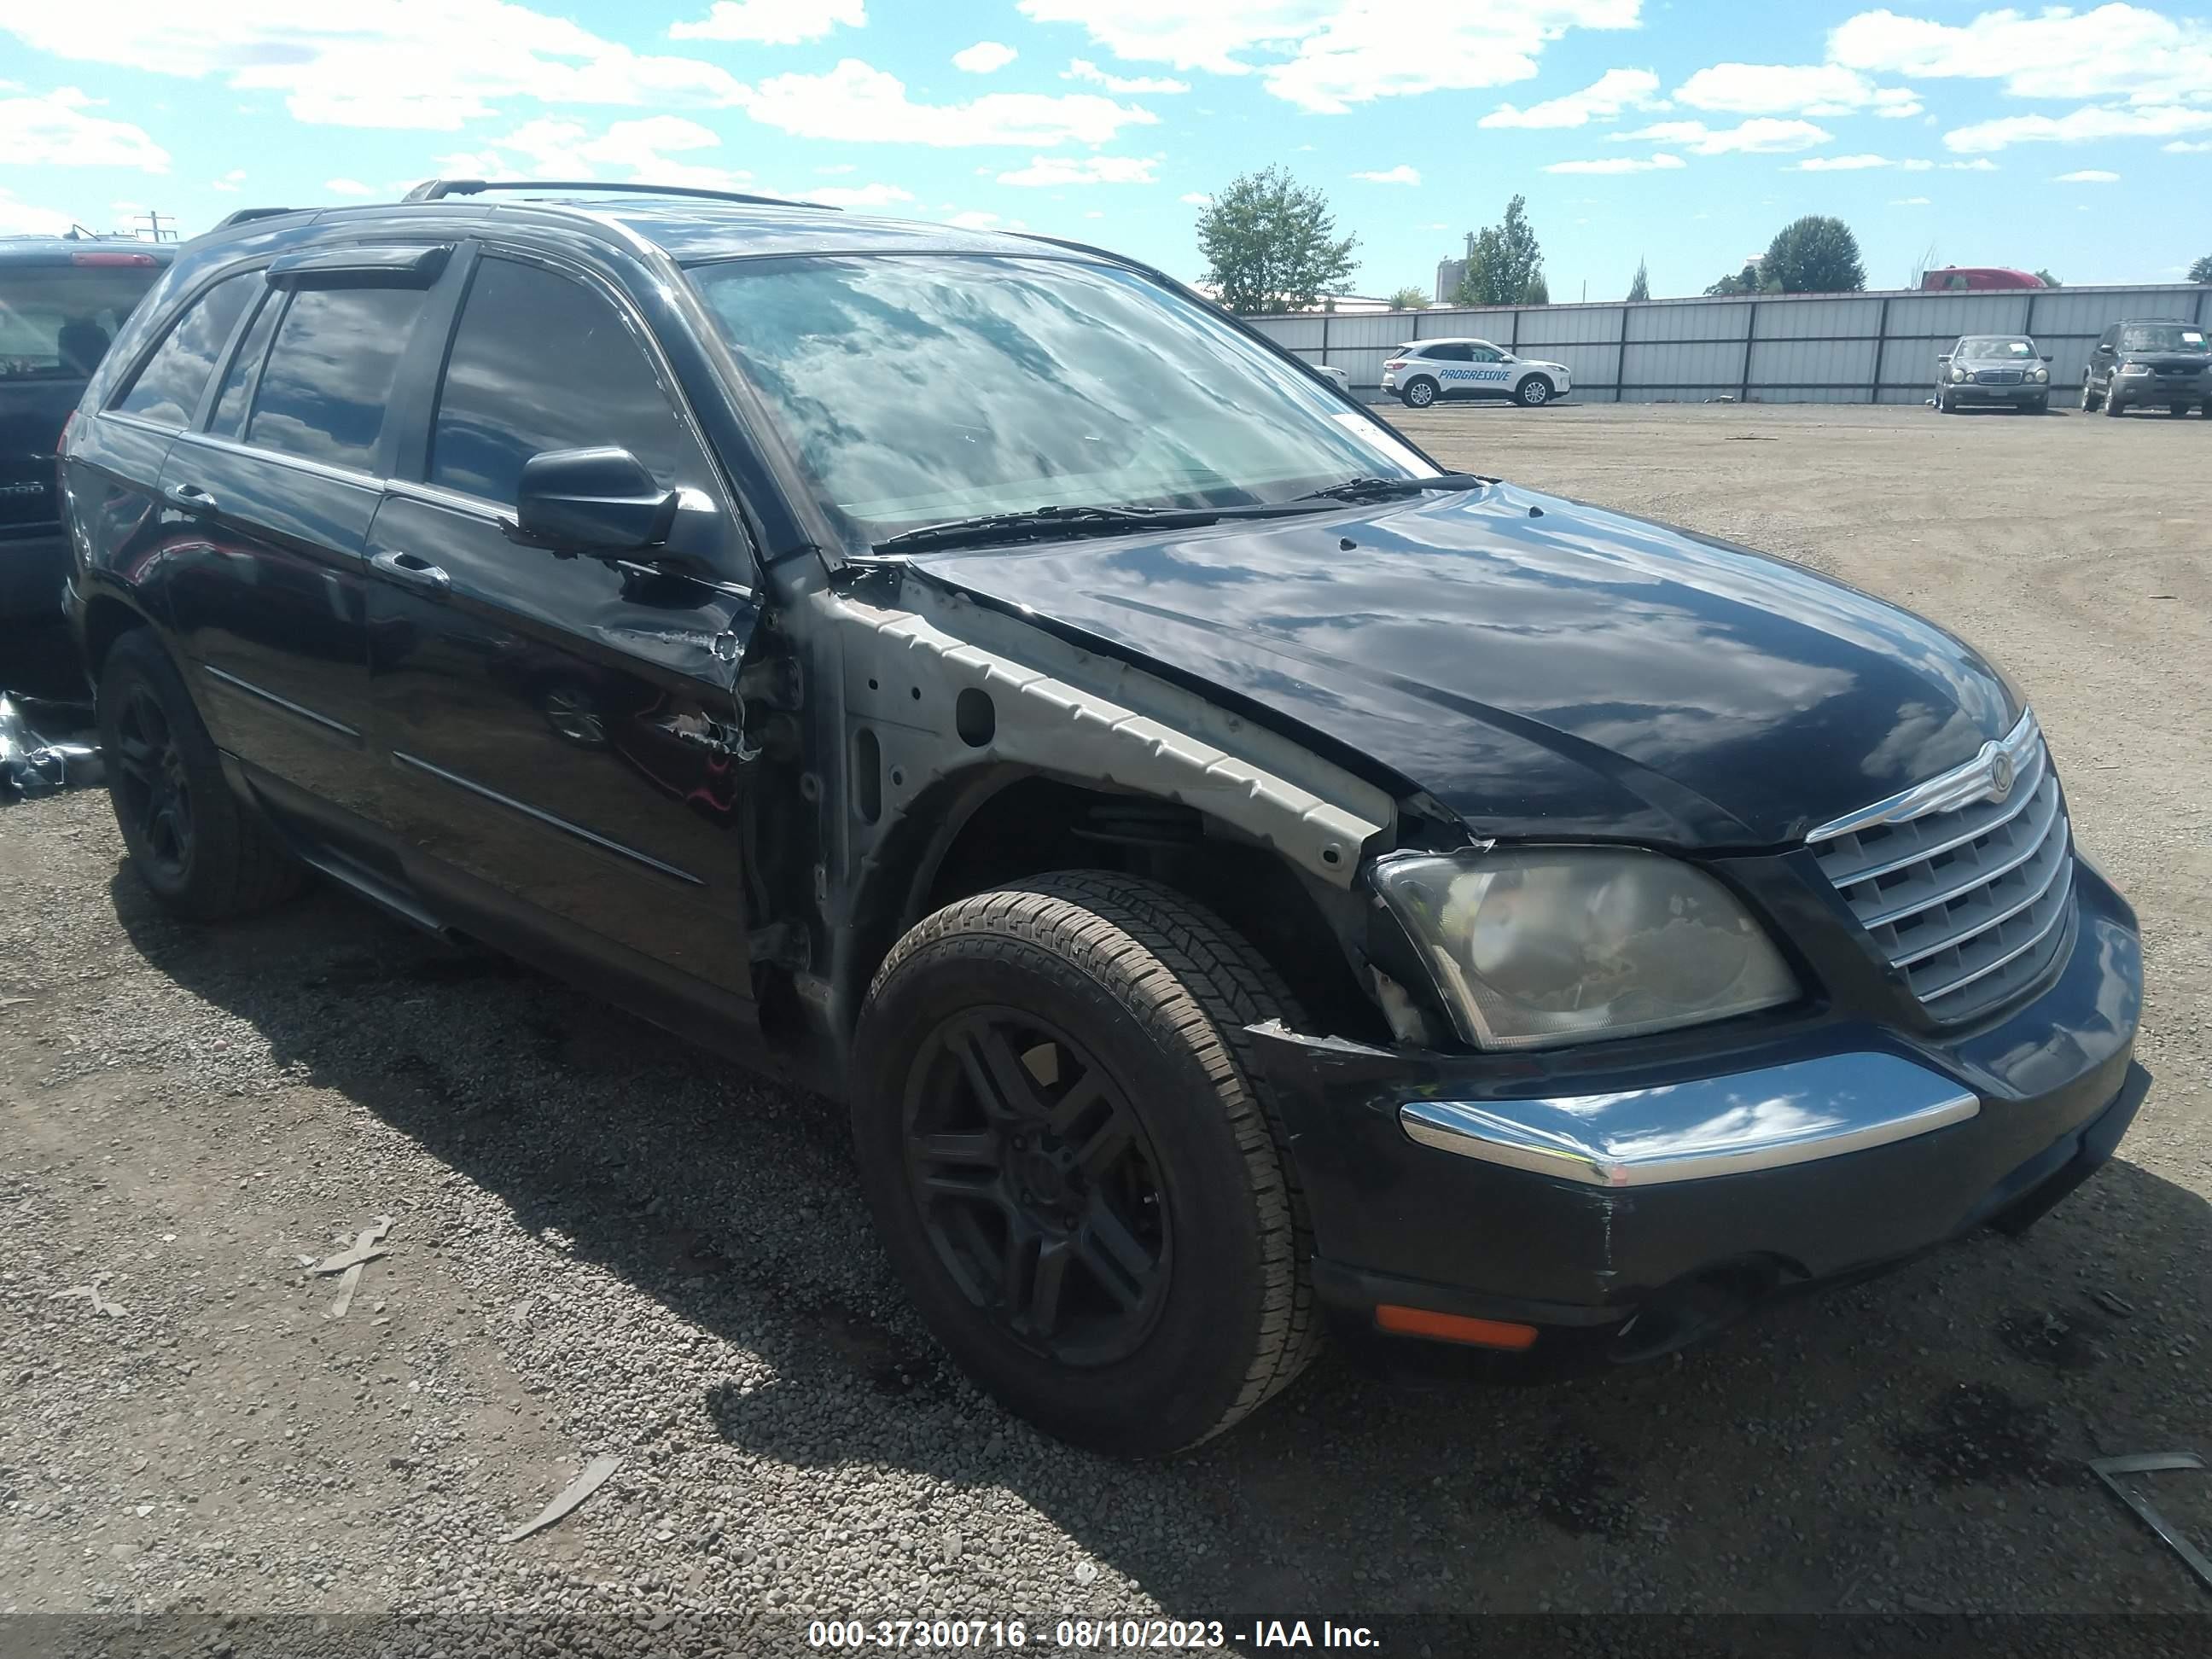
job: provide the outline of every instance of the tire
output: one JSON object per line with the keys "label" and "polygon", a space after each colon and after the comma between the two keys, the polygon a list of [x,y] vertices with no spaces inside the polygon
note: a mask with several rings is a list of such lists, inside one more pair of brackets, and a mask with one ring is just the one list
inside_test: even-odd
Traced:
{"label": "tire", "polygon": [[1956,414],[1958,406],[1953,393],[1948,389],[1939,391],[1937,403],[1938,412],[1945,415]]}
{"label": "tire", "polygon": [[1439,392],[1438,383],[1431,378],[1421,375],[1410,382],[1401,390],[1401,402],[1408,408],[1422,410],[1431,407],[1437,401]]}
{"label": "tire", "polygon": [[921,921],[890,952],[864,1003],[854,1042],[854,1124],[860,1173],[879,1233],[911,1297],[953,1359],[1006,1407],[1061,1440],[1116,1455],[1158,1455],[1184,1449],[1231,1427],[1286,1385],[1316,1352],[1320,1329],[1310,1279],[1310,1235],[1281,1128],[1248,1066],[1248,1024],[1298,1014],[1275,972],[1216,917],[1164,886],[1112,872],[1077,872],[1045,875],[957,902]]}
{"label": "tire", "polygon": [[2102,400],[2095,392],[2089,380],[2085,376],[2081,403],[2081,410],[2084,414],[2095,412],[2099,408]]}
{"label": "tire", "polygon": [[2208,419],[2212,419],[2212,398],[2207,398],[2200,406],[2200,412],[2203,416]]}
{"label": "tire", "polygon": [[2185,401],[2179,401],[2169,404],[2169,413],[2172,417],[2179,418],[2185,416],[2189,411],[2190,405]]}
{"label": "tire", "polygon": [[1532,409],[1544,407],[1552,401],[1556,388],[1546,375],[1533,374],[1524,378],[1516,387],[1513,395],[1515,401],[1523,408]]}
{"label": "tire", "polygon": [[2116,391],[2108,388],[2102,399],[2103,412],[2109,417],[2117,418],[2124,414],[2124,407],[2119,399]]}
{"label": "tire", "polygon": [[238,800],[223,774],[218,755],[173,664],[152,633],[141,628],[125,634],[109,651],[97,682],[96,715],[116,817],[135,872],[161,904],[189,920],[208,922],[252,914],[293,895],[304,874],[266,825]]}

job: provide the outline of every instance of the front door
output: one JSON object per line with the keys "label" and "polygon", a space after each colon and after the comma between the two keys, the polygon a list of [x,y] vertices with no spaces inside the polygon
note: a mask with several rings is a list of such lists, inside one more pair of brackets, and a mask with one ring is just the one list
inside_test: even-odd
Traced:
{"label": "front door", "polygon": [[[419,464],[391,487],[368,539],[370,665],[384,823],[406,847],[411,879],[447,913],[512,945],[527,939],[652,976],[669,970],[697,986],[719,1011],[750,1022],[742,805],[748,779],[734,676],[757,612],[749,558],[723,489],[629,309],[593,277],[492,252],[474,264]],[[520,545],[504,534],[525,460],[543,450],[602,446],[626,447],[684,501],[666,551],[684,556],[685,574]]]}

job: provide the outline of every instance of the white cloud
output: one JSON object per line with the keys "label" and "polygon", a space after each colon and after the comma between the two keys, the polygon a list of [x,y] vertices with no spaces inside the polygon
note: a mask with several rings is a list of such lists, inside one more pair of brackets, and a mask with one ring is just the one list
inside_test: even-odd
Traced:
{"label": "white cloud", "polygon": [[1696,108],[1742,114],[1795,113],[1821,118],[1863,112],[1902,118],[1920,113],[1923,105],[1909,89],[1880,88],[1854,70],[1832,64],[1815,65],[1763,65],[1730,62],[1698,70],[1674,92],[1675,100]]}
{"label": "white cloud", "polygon": [[0,155],[11,165],[76,165],[132,167],[151,173],[167,173],[170,155],[139,126],[84,113],[94,101],[77,88],[64,87],[44,95],[0,98]]}
{"label": "white cloud", "polygon": [[64,58],[194,79],[216,78],[234,91],[280,93],[295,119],[323,125],[449,131],[496,113],[504,100],[524,96],[557,105],[727,106],[738,102],[745,89],[722,69],[694,58],[640,54],[568,21],[501,0],[347,0],[343,5],[303,6],[295,0],[223,0],[223,3],[178,4],[170,0],[77,0],[58,6],[44,0],[0,0],[0,26],[33,49]]}
{"label": "white cloud", "polygon": [[1194,191],[1182,194],[1177,199],[1182,204],[1196,206],[1211,206],[1213,199],[1210,194]]}
{"label": "white cloud", "polygon": [[2032,115],[2001,118],[1957,129],[1944,134],[1946,148],[1966,154],[2001,150],[2014,143],[2040,142],[2076,143],[2112,138],[2169,137],[2212,129],[2212,108],[2165,106],[2091,106],[2076,109],[2063,116]]}
{"label": "white cloud", "polygon": [[2085,11],[2049,6],[2034,14],[2009,9],[1983,13],[1965,24],[1949,24],[1878,9],[1846,19],[1829,37],[1828,55],[1833,62],[1858,70],[1929,78],[1958,77],[2001,81],[2008,94],[2029,98],[2090,99],[2115,96],[2159,101],[2212,95],[2212,27],[2130,4],[2112,3]]}
{"label": "white cloud", "polygon": [[1942,170],[1973,172],[1993,172],[1998,170],[1996,164],[1984,158],[1967,161],[1953,161],[1942,163]]}
{"label": "white cloud", "polygon": [[67,233],[73,222],[69,215],[20,201],[12,191],[0,185],[0,233],[35,235],[57,235]]}
{"label": "white cloud", "polygon": [[1160,158],[1113,156],[1069,158],[1038,156],[1024,167],[998,173],[995,181],[1002,185],[1033,187],[1085,185],[1097,184],[1148,184],[1156,182],[1155,173]]}
{"label": "white cloud", "polygon": [[2162,150],[2166,153],[2185,154],[2212,153],[2212,140],[2197,141],[2177,140],[2161,146]]}
{"label": "white cloud", "polygon": [[2118,182],[2121,177],[2118,173],[2106,170],[2088,169],[2076,171],[2056,176],[2053,181],[2065,183],[2087,183],[2100,184]]}
{"label": "white cloud", "polygon": [[647,181],[705,188],[742,189],[753,177],[750,173],[701,162],[671,160],[670,152],[691,154],[720,149],[720,136],[700,124],[679,117],[663,115],[614,123],[596,136],[581,122],[550,117],[531,120],[480,151],[455,154],[437,158],[446,175],[502,179],[539,178],[607,179],[613,182]]}
{"label": "white cloud", "polygon": [[1401,164],[1385,170],[1354,172],[1351,176],[1355,179],[1381,184],[1419,185],[1421,176],[1418,170],[1409,165]]}
{"label": "white cloud", "polygon": [[797,193],[806,200],[847,209],[878,209],[915,201],[912,193],[898,186],[883,183],[871,183],[857,186],[833,186],[815,188]]}
{"label": "white cloud", "polygon": [[1579,127],[1594,119],[1611,119],[1627,108],[1649,108],[1664,101],[1655,99],[1660,84],[1658,76],[1647,70],[1610,69],[1589,87],[1521,109],[1508,102],[1480,119],[1481,127],[1540,129]]}
{"label": "white cloud", "polygon": [[1808,172],[1855,171],[1889,167],[1898,164],[1887,157],[1872,153],[1840,156],[1808,158],[1794,164],[1790,170]]}
{"label": "white cloud", "polygon": [[737,41],[766,45],[793,45],[821,38],[840,26],[859,28],[866,22],[864,0],[716,0],[703,20],[672,24],[668,32],[672,38]]}
{"label": "white cloud", "polygon": [[954,54],[951,60],[956,68],[966,72],[981,75],[992,73],[1014,61],[1018,54],[1015,49],[995,41],[986,40],[978,42]]}
{"label": "white cloud", "polygon": [[222,178],[211,182],[210,187],[218,191],[236,192],[247,175],[243,169],[233,169]]}
{"label": "white cloud", "polygon": [[1643,142],[1682,145],[1702,155],[1736,153],[1758,154],[1784,153],[1809,149],[1831,141],[1832,135],[1824,129],[1803,120],[1753,118],[1729,129],[1711,129],[1699,121],[1677,121],[1656,124],[1635,132],[1613,135],[1613,142]]}
{"label": "white cloud", "polygon": [[1568,161],[1547,165],[1542,170],[1548,173],[1561,174],[1623,174],[1684,168],[1686,164],[1677,155],[1659,152],[1646,159],[1623,156],[1589,160]]}
{"label": "white cloud", "polygon": [[1166,95],[1187,93],[1191,89],[1188,82],[1165,77],[1123,77],[1107,73],[1088,59],[1073,59],[1060,78],[1084,82],[1100,86],[1113,94],[1127,95]]}
{"label": "white cloud", "polygon": [[367,197],[376,193],[374,186],[348,177],[338,177],[325,180],[322,188],[334,194],[354,197]]}
{"label": "white cloud", "polygon": [[1272,94],[1316,112],[1343,113],[1353,104],[1447,89],[1504,86],[1534,77],[1544,46],[1573,29],[1622,29],[1637,26],[1641,0],[1498,0],[1438,5],[1432,0],[1214,0],[1197,6],[1182,0],[1018,0],[1018,9],[1036,22],[1078,25],[1120,58],[1229,76],[1258,74]]}
{"label": "white cloud", "polygon": [[1915,158],[1903,161],[1899,164],[1902,170],[1908,172],[1923,172],[1934,169],[1936,165],[1934,161],[1924,159]]}
{"label": "white cloud", "polygon": [[952,215],[945,222],[958,228],[974,229],[988,229],[1000,223],[1000,216],[991,212],[976,210],[962,212]]}
{"label": "white cloud", "polygon": [[1154,125],[1158,118],[1145,110],[1093,94],[991,93],[963,104],[927,105],[913,102],[898,78],[857,59],[844,59],[826,74],[783,74],[763,82],[744,100],[753,118],[799,137],[830,140],[926,144],[937,147],[991,144],[1049,149],[1070,142],[1092,145],[1109,143],[1124,127]]}
{"label": "white cloud", "polygon": [[1930,199],[1923,196],[1917,196],[1901,198],[1893,198],[1888,204],[1892,206],[1909,207],[1915,206],[1926,206],[1930,204]]}

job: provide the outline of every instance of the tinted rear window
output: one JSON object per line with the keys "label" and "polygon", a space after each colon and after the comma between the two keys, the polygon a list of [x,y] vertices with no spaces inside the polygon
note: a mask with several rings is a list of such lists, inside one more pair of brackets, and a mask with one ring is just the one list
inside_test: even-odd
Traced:
{"label": "tinted rear window", "polygon": [[163,425],[182,428],[190,423],[217,359],[250,300],[261,288],[261,274],[256,270],[225,278],[189,307],[141,370],[116,410]]}
{"label": "tinted rear window", "polygon": [[371,471],[398,365],[426,295],[417,289],[302,289],[295,295],[283,318],[260,380],[246,434],[248,444],[337,466]]}
{"label": "tinted rear window", "polygon": [[105,354],[121,324],[162,272],[151,266],[119,267],[39,266],[0,264],[0,383],[33,380],[87,380]]}

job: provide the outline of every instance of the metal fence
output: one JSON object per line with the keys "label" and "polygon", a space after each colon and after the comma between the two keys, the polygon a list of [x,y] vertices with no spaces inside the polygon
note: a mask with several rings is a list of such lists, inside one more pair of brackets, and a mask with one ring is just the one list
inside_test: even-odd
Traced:
{"label": "metal fence", "polygon": [[1302,358],[1344,368],[1356,389],[1376,389],[1384,362],[1396,345],[1419,338],[1480,337],[1524,356],[1562,362],[1571,371],[1577,401],[1918,403],[1932,393],[1941,354],[1961,335],[2028,333],[2051,357],[2052,389],[2059,402],[2076,400],[2091,349],[2108,325],[2128,317],[2163,317],[2205,325],[2212,317],[2212,287],[2175,285],[1933,293],[1905,291],[1847,295],[1771,295],[1346,314],[1309,313],[1248,319]]}

